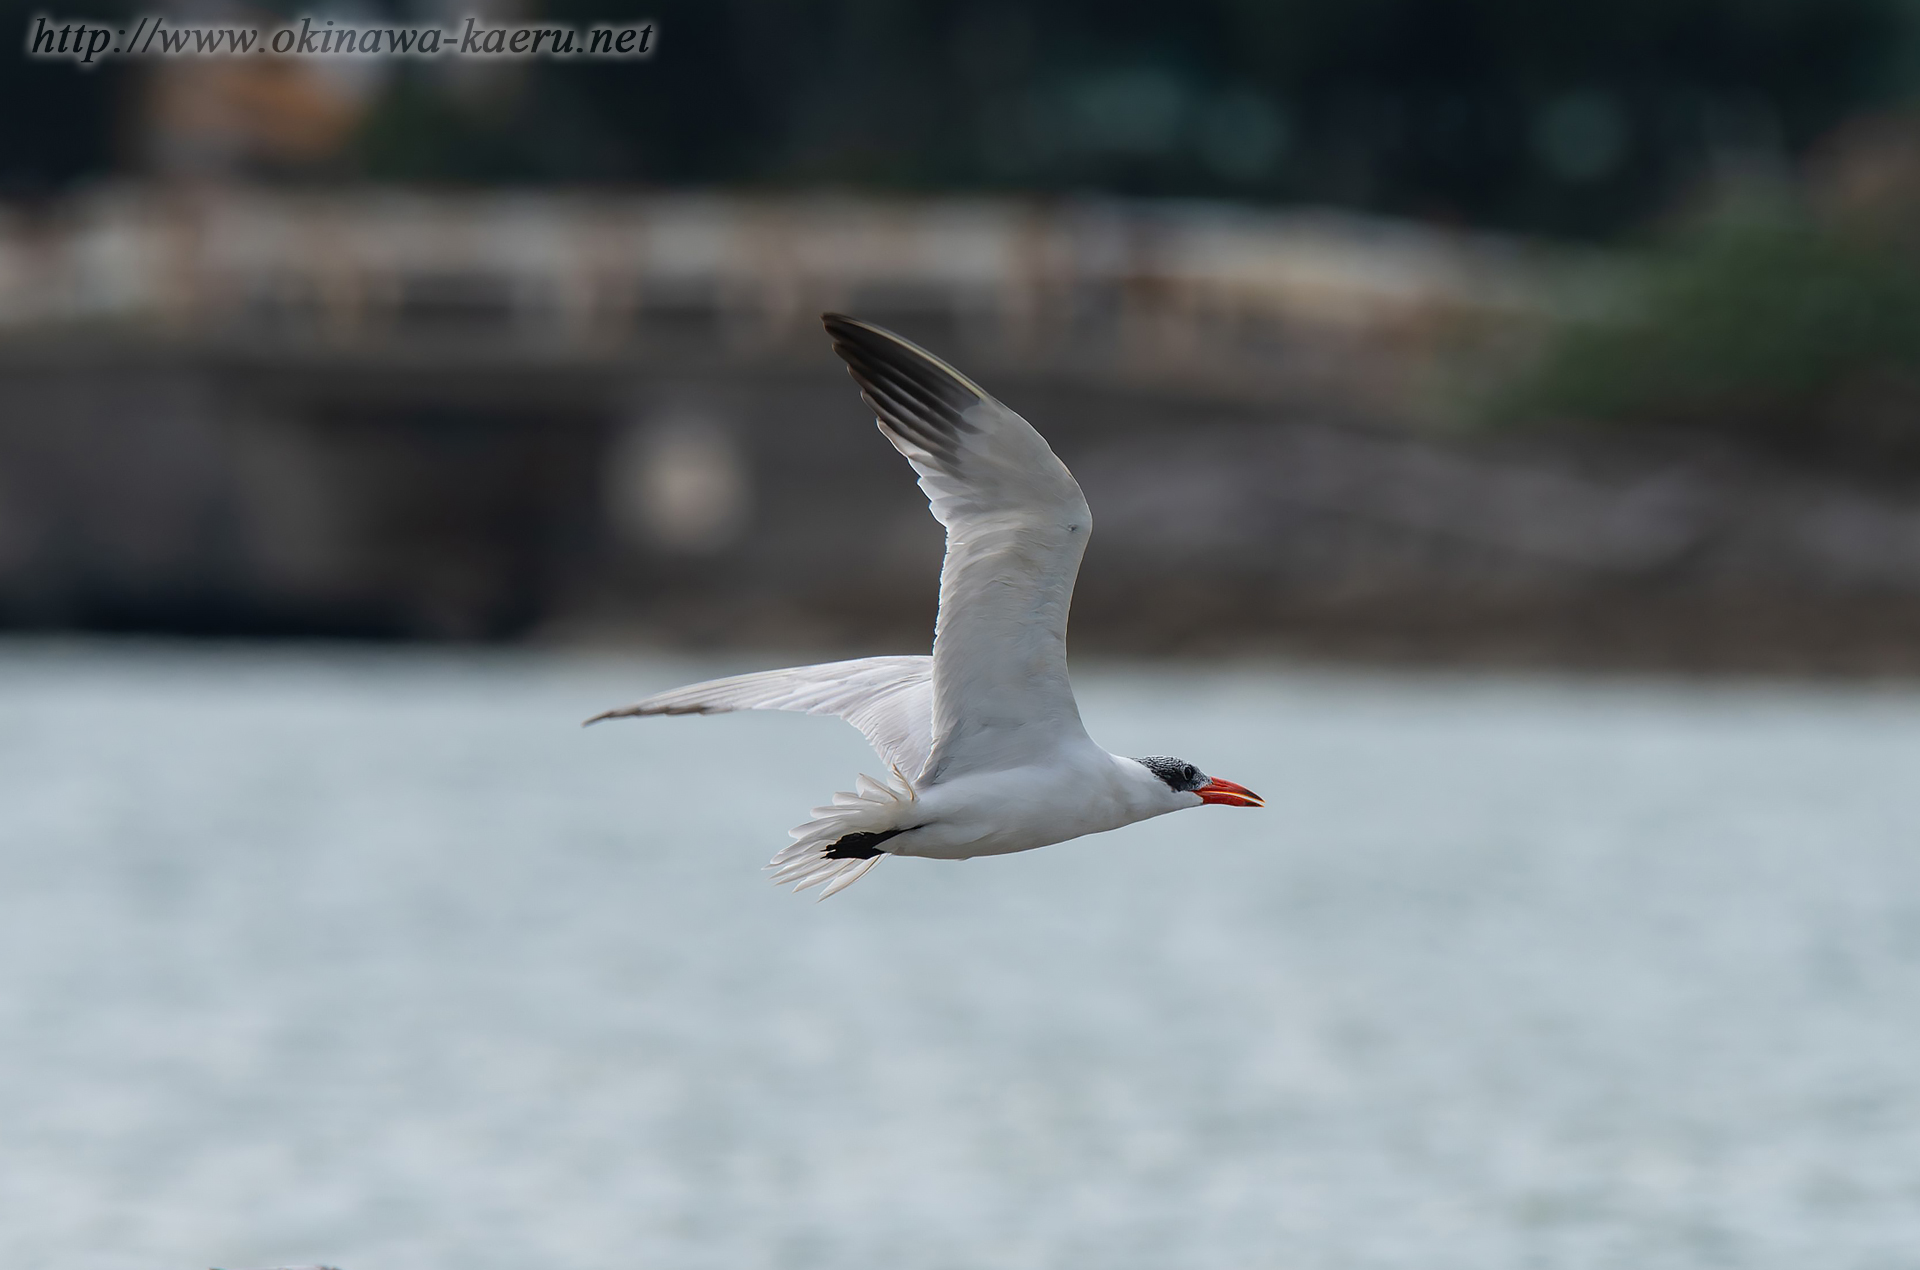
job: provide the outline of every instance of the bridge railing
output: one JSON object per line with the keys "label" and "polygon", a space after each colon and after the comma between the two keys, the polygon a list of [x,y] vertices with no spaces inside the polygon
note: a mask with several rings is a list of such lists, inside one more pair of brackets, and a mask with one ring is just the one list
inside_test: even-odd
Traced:
{"label": "bridge railing", "polygon": [[949,318],[967,339],[1014,357],[1088,357],[1141,374],[1194,368],[1261,376],[1303,348],[1415,359],[1466,329],[1523,328],[1573,295],[1565,260],[1512,240],[1327,212],[1270,211],[1176,202],[738,195],[439,194],[386,190],[317,193],[133,188],[98,192],[31,213],[0,209],[0,331],[101,325],[193,337],[272,337],[350,345],[458,331],[615,354],[643,347],[671,322],[704,321],[728,347],[768,350],[799,334],[823,308]]}

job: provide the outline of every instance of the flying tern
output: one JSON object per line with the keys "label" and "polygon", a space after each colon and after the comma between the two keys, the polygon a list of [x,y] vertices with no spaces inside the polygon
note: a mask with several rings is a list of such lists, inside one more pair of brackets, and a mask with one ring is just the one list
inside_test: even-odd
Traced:
{"label": "flying tern", "polygon": [[1171,756],[1121,757],[1093,743],[1082,723],[1067,673],[1066,637],[1071,594],[1092,527],[1088,505],[1073,476],[1032,426],[946,362],[884,328],[830,312],[822,321],[884,435],[911,464],[947,537],[932,655],[880,656],[745,674],[668,691],[588,719],[774,710],[838,716],[860,730],[888,768],[885,779],[866,776],[791,831],[792,842],[768,864],[776,883],[822,888],[821,899],[845,889],[887,855],[955,859],[1026,851],[1195,806],[1264,806],[1253,792]]}

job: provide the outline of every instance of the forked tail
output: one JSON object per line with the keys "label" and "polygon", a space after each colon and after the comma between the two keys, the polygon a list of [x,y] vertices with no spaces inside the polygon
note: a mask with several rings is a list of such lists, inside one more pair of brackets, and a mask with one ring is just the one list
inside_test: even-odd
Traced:
{"label": "forked tail", "polygon": [[882,844],[898,834],[916,826],[913,819],[914,790],[896,768],[893,781],[882,783],[862,774],[857,780],[857,792],[836,793],[832,805],[813,809],[814,818],[789,831],[794,841],[774,856],[769,865],[775,884],[793,883],[796,893],[824,883],[820,900],[837,893],[864,875],[886,853]]}

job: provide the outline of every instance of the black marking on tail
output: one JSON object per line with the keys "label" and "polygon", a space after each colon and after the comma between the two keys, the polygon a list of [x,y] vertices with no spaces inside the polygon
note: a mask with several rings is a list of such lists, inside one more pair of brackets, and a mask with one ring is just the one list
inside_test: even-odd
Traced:
{"label": "black marking on tail", "polygon": [[837,840],[827,848],[822,856],[828,859],[868,859],[884,853],[879,844],[907,831],[897,828],[882,832],[860,832],[847,835]]}

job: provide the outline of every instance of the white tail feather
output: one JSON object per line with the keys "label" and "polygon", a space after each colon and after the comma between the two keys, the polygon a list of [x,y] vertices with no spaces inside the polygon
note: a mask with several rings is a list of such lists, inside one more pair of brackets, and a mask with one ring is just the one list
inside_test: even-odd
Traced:
{"label": "white tail feather", "polygon": [[915,793],[909,781],[895,768],[892,781],[883,782],[862,774],[856,779],[856,792],[836,792],[831,805],[813,809],[813,818],[789,831],[794,841],[775,855],[767,867],[776,886],[792,883],[796,893],[824,883],[820,900],[845,889],[871,869],[881,856],[834,858],[827,854],[834,844],[851,834],[882,833],[914,827]]}
{"label": "white tail feather", "polygon": [[877,855],[868,859],[856,862],[855,867],[842,871],[823,888],[819,898],[823,900],[846,888],[861,877],[878,862],[881,857]]}

